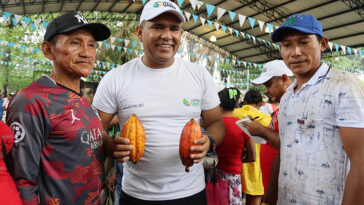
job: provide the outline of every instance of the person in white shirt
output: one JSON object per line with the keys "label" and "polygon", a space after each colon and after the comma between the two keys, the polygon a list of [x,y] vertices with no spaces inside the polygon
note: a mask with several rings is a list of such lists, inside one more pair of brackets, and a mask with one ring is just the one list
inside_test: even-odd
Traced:
{"label": "person in white shirt", "polygon": [[[179,47],[182,34],[181,24],[186,22],[178,6],[172,2],[165,0],[156,1],[152,0],[145,5],[140,18],[140,23],[136,30],[137,35],[144,48],[144,55],[110,71],[101,81],[94,97],[93,105],[97,108],[105,129],[115,113],[118,117],[121,126],[134,112],[142,123],[146,132],[145,150],[141,160],[135,164],[129,161],[130,150],[134,147],[128,144],[127,138],[118,137],[104,141],[105,147],[115,147],[119,150],[113,153],[114,157],[120,162],[124,162],[124,173],[122,181],[122,192],[120,198],[120,204],[182,204],[197,205],[206,204],[204,173],[202,161],[208,150],[213,148],[214,141],[218,145],[224,140],[225,130],[219,106],[220,102],[212,77],[208,71],[196,64],[174,57]],[[194,119],[199,122],[201,112],[206,131],[201,139],[195,141],[196,146],[192,146],[190,150],[196,152],[190,156],[194,160],[194,164],[187,173],[179,157],[179,140],[183,127],[189,120]]]}
{"label": "person in white shirt", "polygon": [[[283,205],[290,204],[322,204],[339,205],[364,204],[364,102],[364,87],[355,75],[344,71],[335,69],[321,62],[321,54],[328,45],[328,39],[323,35],[321,23],[311,15],[296,14],[287,18],[284,24],[272,33],[272,40],[280,43],[280,49],[282,57],[285,63],[296,76],[296,80],[286,91],[280,102],[279,124],[280,142],[280,162],[278,190],[278,203]],[[265,203],[275,204],[277,199],[264,199]]]}

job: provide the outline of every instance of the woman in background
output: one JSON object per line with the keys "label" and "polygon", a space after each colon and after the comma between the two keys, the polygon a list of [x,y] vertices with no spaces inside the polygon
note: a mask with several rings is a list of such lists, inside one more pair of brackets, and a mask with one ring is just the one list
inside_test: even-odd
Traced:
{"label": "woman in background", "polygon": [[255,146],[253,140],[250,140],[249,136],[240,129],[236,124],[239,119],[233,116],[233,110],[238,106],[240,97],[240,93],[238,89],[234,88],[225,88],[218,93],[221,102],[220,106],[223,118],[225,124],[226,134],[223,143],[216,147],[216,152],[219,158],[219,161],[217,165],[217,177],[223,180],[228,180],[229,184],[229,197],[230,205],[242,205],[242,200],[241,175],[240,175],[242,167],[242,156],[244,148],[246,147],[248,155],[244,162],[251,162],[255,161]]}

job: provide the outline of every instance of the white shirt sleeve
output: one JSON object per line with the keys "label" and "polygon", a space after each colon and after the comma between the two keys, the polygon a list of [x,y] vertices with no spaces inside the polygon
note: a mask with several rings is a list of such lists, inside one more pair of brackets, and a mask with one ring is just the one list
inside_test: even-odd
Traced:
{"label": "white shirt sleeve", "polygon": [[117,105],[116,94],[115,90],[117,89],[116,79],[115,76],[118,76],[117,72],[118,68],[107,73],[104,77],[100,82],[98,86],[92,103],[95,108],[101,111],[106,113],[113,114],[117,112]]}
{"label": "white shirt sleeve", "polygon": [[349,73],[345,73],[346,76],[340,80],[339,85],[335,86],[340,90],[337,93],[337,101],[335,109],[336,111],[336,121],[338,126],[343,127],[364,128],[364,86],[357,78],[357,77]]}

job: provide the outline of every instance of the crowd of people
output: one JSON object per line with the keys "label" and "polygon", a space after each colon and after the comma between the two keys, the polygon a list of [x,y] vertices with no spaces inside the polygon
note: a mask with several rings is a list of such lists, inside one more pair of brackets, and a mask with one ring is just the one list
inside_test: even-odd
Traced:
{"label": "crowd of people", "polygon": [[[167,0],[150,0],[143,8],[136,34],[144,49],[143,56],[132,60],[108,72],[98,85],[86,89],[81,78],[90,75],[94,65],[96,54],[96,42],[108,39],[112,33],[106,25],[99,23],[90,23],[81,15],[75,12],[66,13],[54,19],[47,27],[41,49],[45,57],[52,61],[53,69],[49,76],[45,75],[14,95],[8,95],[1,107],[6,113],[6,124],[0,121],[1,152],[0,157],[0,204],[97,204],[146,205],[207,205],[205,175],[208,169],[214,169],[217,179],[228,181],[228,202],[232,205],[247,204],[251,205],[268,204],[313,204],[342,205],[364,204],[364,87],[354,75],[331,67],[321,61],[321,54],[327,46],[329,40],[324,36],[321,23],[310,14],[296,14],[289,17],[271,36],[272,40],[279,43],[282,60],[274,60],[266,63],[259,77],[251,81],[253,86],[264,86],[268,100],[263,100],[262,94],[255,88],[244,93],[233,87],[218,91],[210,73],[200,65],[176,57],[183,31],[181,26],[186,20],[175,3]],[[133,113],[137,115],[145,130],[145,149],[141,160],[136,163],[129,161],[133,148],[129,139],[120,135],[120,128]],[[201,123],[203,131],[202,137],[194,141],[190,148],[193,165],[187,173],[179,157],[179,141],[183,127],[191,118]],[[205,161],[213,152],[217,158],[211,167],[205,167]]]}

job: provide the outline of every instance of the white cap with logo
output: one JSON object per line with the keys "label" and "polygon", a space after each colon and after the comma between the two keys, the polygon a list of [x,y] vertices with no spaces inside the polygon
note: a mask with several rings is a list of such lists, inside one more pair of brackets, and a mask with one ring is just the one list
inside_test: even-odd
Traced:
{"label": "white cap with logo", "polygon": [[273,77],[277,76],[281,76],[284,74],[286,74],[288,76],[293,76],[293,74],[291,70],[287,67],[283,60],[274,60],[267,63],[263,66],[263,68],[262,72],[259,77],[251,81],[252,85],[255,86],[259,86],[270,80]]}
{"label": "white cap with logo", "polygon": [[180,8],[174,3],[168,0],[151,0],[145,5],[141,14],[140,19],[139,25],[145,20],[150,20],[166,12],[171,13],[178,17],[181,22],[182,23],[186,22],[185,18],[182,14]]}

